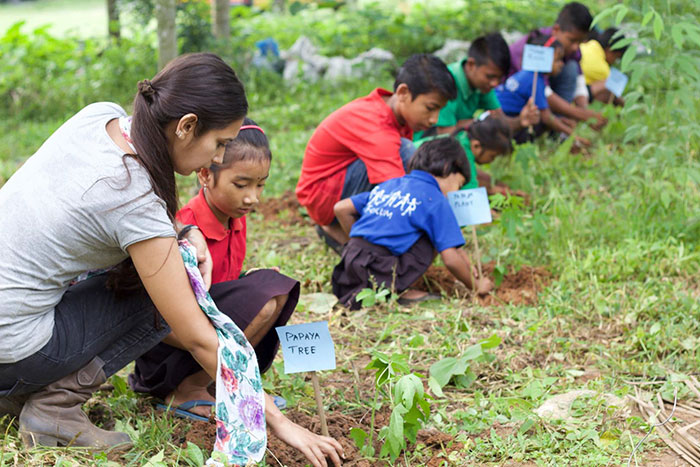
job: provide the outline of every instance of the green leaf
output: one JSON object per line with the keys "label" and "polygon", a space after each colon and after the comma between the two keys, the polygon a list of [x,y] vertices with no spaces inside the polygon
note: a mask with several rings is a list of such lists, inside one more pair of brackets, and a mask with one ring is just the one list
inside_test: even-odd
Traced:
{"label": "green leaf", "polygon": [[436,397],[441,397],[439,398],[445,397],[445,396],[442,390],[442,387],[436,379],[432,376],[430,376],[428,380],[428,386],[431,391]]}
{"label": "green leaf", "polygon": [[349,433],[349,437],[353,440],[358,450],[362,450],[368,437],[366,432],[360,428],[351,428]]}
{"label": "green leaf", "polygon": [[202,451],[199,446],[191,442],[187,442],[186,453],[187,458],[193,462],[195,466],[200,466],[204,465],[205,460]]}
{"label": "green leaf", "polygon": [[622,57],[620,64],[620,68],[622,72],[627,72],[632,62],[637,55],[637,51],[635,47],[628,47]]}
{"label": "green leaf", "polygon": [[653,335],[657,334],[660,330],[661,329],[661,325],[659,322],[655,322],[652,326],[649,331],[649,335]]}
{"label": "green leaf", "polygon": [[483,355],[483,352],[481,343],[477,343],[467,348],[463,355],[462,354],[461,359],[465,361],[465,368],[467,361],[473,360]]}
{"label": "green leaf", "polygon": [[595,16],[592,22],[590,27],[592,28],[605,18],[613,14],[619,7],[616,5],[614,6],[603,10]]}
{"label": "green leaf", "polygon": [[523,435],[529,431],[535,424],[536,420],[532,418],[527,418],[521,425],[518,431],[518,435]]}
{"label": "green leaf", "polygon": [[615,19],[615,23],[619,26],[628,12],[628,8],[624,5],[619,5],[620,7]]}
{"label": "green leaf", "polygon": [[683,27],[686,32],[688,38],[698,46],[700,46],[700,27],[694,24],[684,22],[678,24]]}
{"label": "green leaf", "polygon": [[458,374],[463,374],[467,367],[466,361],[462,359],[458,359],[453,357],[447,357],[431,365],[429,372],[431,377],[434,379],[441,388],[448,384],[453,375]]}
{"label": "green leaf", "polygon": [[651,8],[644,16],[641,25],[644,26],[650,22],[653,17],[655,13],[656,12],[652,9]]}
{"label": "green leaf", "polygon": [[468,367],[463,375],[457,375],[455,378],[455,385],[460,388],[466,388],[470,386],[476,380],[476,376],[474,372]]}
{"label": "green leaf", "polygon": [[671,35],[677,49],[678,48],[682,48],[684,40],[684,38],[682,34],[682,27],[678,24],[674,24],[671,28]]}
{"label": "green leaf", "polygon": [[369,288],[364,288],[356,295],[355,299],[361,302],[362,306],[369,307],[373,306],[376,302],[376,296],[375,291]]}
{"label": "green leaf", "polygon": [[114,388],[113,394],[118,395],[124,395],[128,394],[128,387],[126,381],[120,376],[115,374],[109,379]]}
{"label": "green leaf", "polygon": [[497,334],[492,334],[489,338],[482,340],[480,343],[482,349],[485,350],[491,349],[496,347],[501,344],[502,340]]}
{"label": "green leaf", "polygon": [[653,24],[653,29],[656,40],[660,40],[662,33],[663,33],[664,25],[661,15],[655,12],[655,16]]}
{"label": "green leaf", "polygon": [[414,397],[423,398],[424,390],[422,383],[418,377],[414,374],[410,374],[401,377],[394,387],[394,391],[395,403],[397,404],[401,403],[404,407],[409,408],[413,405]]}

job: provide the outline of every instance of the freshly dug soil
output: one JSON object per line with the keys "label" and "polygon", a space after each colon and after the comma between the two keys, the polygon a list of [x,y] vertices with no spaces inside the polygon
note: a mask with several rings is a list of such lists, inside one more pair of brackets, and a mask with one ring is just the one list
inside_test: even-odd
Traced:
{"label": "freshly dug soil", "polygon": [[[551,273],[542,267],[533,267],[525,265],[517,271],[510,270],[504,277],[501,283],[492,294],[477,298],[482,305],[491,306],[504,304],[525,305],[532,305],[537,303],[537,293],[547,285],[551,279]],[[443,266],[431,266],[423,277],[411,287],[417,289],[432,292],[444,292],[450,296],[465,296],[470,293],[461,283],[457,282],[448,270]],[[493,273],[495,262],[490,262],[482,265],[484,275],[493,279]]]}
{"label": "freshly dug soil", "polygon": [[265,198],[256,206],[255,211],[263,215],[264,220],[274,220],[279,224],[287,226],[294,225],[301,225],[310,223],[309,219],[301,215],[301,206],[298,201],[295,194],[291,190],[287,190],[282,196],[274,198]]}

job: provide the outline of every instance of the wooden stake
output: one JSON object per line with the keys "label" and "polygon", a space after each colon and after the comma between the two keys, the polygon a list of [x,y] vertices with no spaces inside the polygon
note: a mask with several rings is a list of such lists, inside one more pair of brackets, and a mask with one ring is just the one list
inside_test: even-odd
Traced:
{"label": "wooden stake", "polygon": [[[531,95],[534,103],[536,98],[536,88],[537,86],[538,72],[536,71],[535,70],[533,78],[532,91]],[[532,125],[529,125],[528,130],[528,132],[531,136],[534,135],[534,131]]]}
{"label": "wooden stake", "polygon": [[321,425],[321,431],[324,436],[329,436],[329,433],[324,410],[322,396],[318,376],[315,371],[310,371],[317,407],[318,412]]}
{"label": "wooden stake", "polygon": [[613,103],[615,96],[611,91],[610,94],[608,101],[608,105],[614,104]]}
{"label": "wooden stake", "polygon": [[478,271],[479,275],[479,279],[483,277],[482,271],[481,258],[479,246],[477,238],[476,229],[475,225],[472,225],[472,235],[475,249],[475,253],[477,264]]}

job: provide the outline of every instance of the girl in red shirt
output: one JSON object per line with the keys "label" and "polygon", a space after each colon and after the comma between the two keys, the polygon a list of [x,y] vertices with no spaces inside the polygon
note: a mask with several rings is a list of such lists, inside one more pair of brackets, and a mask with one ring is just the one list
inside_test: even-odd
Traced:
{"label": "girl in red shirt", "polygon": [[[279,341],[274,328],[286,324],[296,306],[300,291],[300,283],[272,269],[251,270],[241,276],[246,247],[246,216],[258,203],[269,173],[271,157],[268,141],[262,129],[253,121],[246,118],[237,138],[227,144],[223,162],[199,170],[198,178],[202,187],[198,195],[188,202],[177,214],[178,221],[184,225],[183,231],[195,228],[201,230],[206,239],[213,261],[211,296],[220,310],[228,315],[244,333],[255,349],[261,372],[265,372],[271,365],[279,346]],[[178,415],[207,421],[215,400],[207,391],[211,380],[189,353],[168,345],[166,340],[136,360],[135,372],[128,377],[132,387],[139,392],[146,392],[163,399],[165,405],[170,404]]]}

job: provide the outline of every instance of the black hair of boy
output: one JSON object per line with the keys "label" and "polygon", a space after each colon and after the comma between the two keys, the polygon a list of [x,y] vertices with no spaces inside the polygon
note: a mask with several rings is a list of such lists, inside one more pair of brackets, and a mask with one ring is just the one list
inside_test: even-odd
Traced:
{"label": "black hair of boy", "polygon": [[448,100],[454,100],[457,96],[457,89],[456,84],[452,75],[443,61],[434,55],[428,54],[414,54],[406,60],[399,70],[396,77],[394,85],[394,92],[400,84],[406,84],[410,92],[413,100],[421,94],[426,94],[436,91],[441,95]]}
{"label": "black hair of boy", "polygon": [[[220,170],[230,167],[233,163],[246,160],[261,159],[271,161],[272,157],[268,139],[264,133],[256,128],[240,130],[237,137],[227,143],[222,163],[221,164],[211,163],[209,169],[217,180]],[[246,117],[241,126],[259,126],[254,120]]]}
{"label": "black hair of boy", "polygon": [[[495,151],[498,155],[509,155],[513,152],[512,135],[511,127],[502,119],[493,117],[489,117],[485,119],[473,122],[466,131],[470,140],[474,140],[479,141],[483,149]],[[454,132],[453,136],[458,132]]]}
{"label": "black hair of boy", "polygon": [[465,183],[469,181],[471,177],[469,163],[465,151],[459,141],[452,137],[444,137],[431,140],[424,143],[418,148],[409,161],[408,166],[408,171],[417,170],[425,171],[437,177],[446,177],[454,173],[461,173],[465,178]]}
{"label": "black hair of boy", "polygon": [[588,32],[590,28],[593,18],[588,8],[584,5],[578,2],[570,2],[562,8],[555,22],[559,26],[562,31],[573,31]]}
{"label": "black hair of boy", "polygon": [[[600,44],[603,49],[612,49],[614,45],[620,41],[625,38],[624,34],[620,33],[618,28],[610,27],[601,33],[596,39]],[[628,46],[616,48],[615,47],[614,52],[624,53]]]}
{"label": "black hair of boy", "polygon": [[510,59],[511,61],[510,51],[507,43],[500,33],[491,33],[477,38],[471,44],[468,53],[468,57],[474,59],[476,65],[479,66],[487,65],[490,60],[494,65],[501,70],[505,77],[510,69]]}

